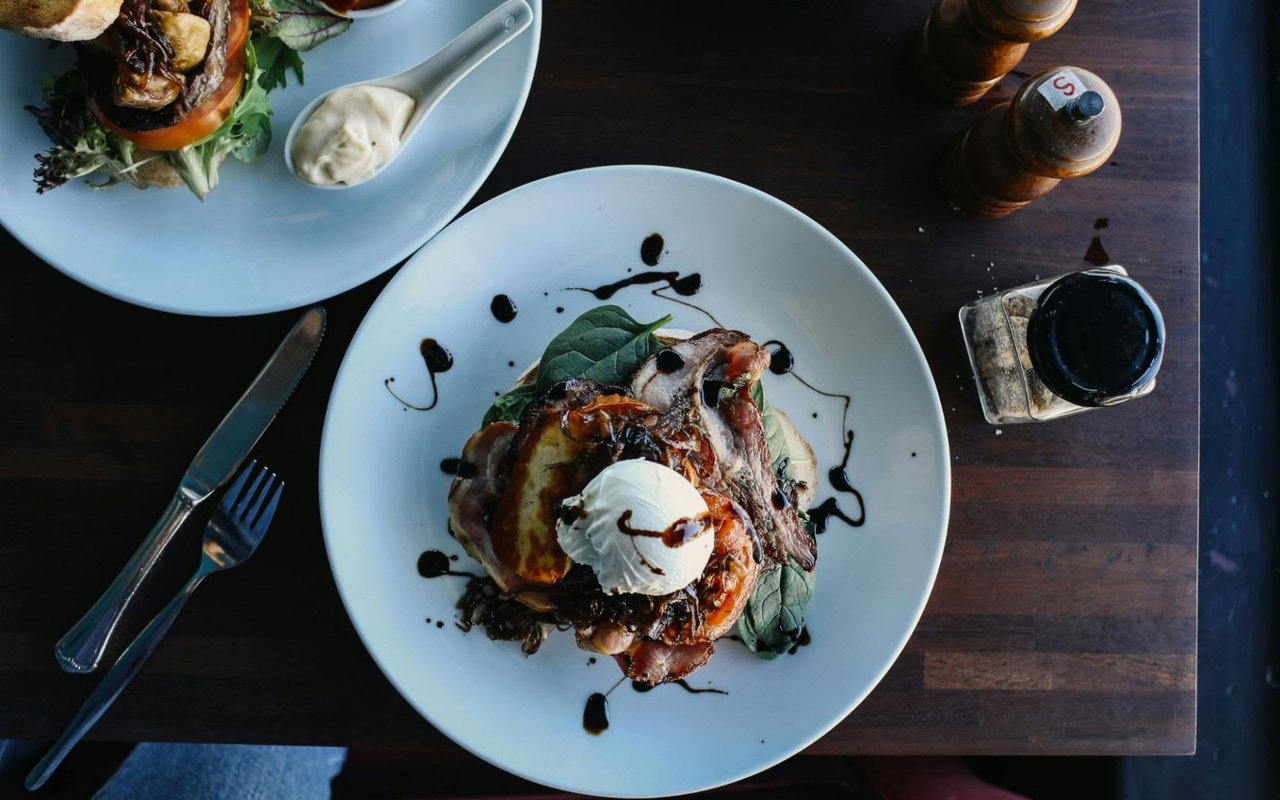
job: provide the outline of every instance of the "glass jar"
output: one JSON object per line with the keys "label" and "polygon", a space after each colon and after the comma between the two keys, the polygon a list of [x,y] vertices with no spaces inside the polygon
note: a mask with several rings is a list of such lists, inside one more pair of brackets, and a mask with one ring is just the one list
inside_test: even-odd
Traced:
{"label": "glass jar", "polygon": [[994,425],[1051,420],[1144,396],[1153,390],[1162,358],[1165,333],[1161,313],[1150,295],[1117,264],[1038,281],[984,297],[961,308],[959,317],[985,418]]}

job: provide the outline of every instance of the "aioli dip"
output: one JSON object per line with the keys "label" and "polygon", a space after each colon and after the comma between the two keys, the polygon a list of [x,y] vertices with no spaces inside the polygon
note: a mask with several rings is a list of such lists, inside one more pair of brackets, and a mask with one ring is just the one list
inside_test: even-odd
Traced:
{"label": "aioli dip", "polygon": [[295,170],[300,178],[315,185],[357,184],[367,180],[398,151],[403,133],[415,106],[414,100],[400,91],[381,86],[357,86],[336,90],[315,110],[299,130],[294,142],[292,155]]}

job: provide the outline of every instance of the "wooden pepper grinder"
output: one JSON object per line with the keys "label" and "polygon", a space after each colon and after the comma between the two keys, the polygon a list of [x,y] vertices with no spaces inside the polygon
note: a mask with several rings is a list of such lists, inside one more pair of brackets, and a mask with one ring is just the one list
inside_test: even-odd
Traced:
{"label": "wooden pepper grinder", "polygon": [[1054,67],[1034,75],[1019,90],[1014,99],[985,111],[949,148],[943,168],[942,182],[958,207],[981,217],[1003,217],[1047,193],[1063,180],[1087,175],[1106,162],[1115,150],[1121,131],[1121,113],[1115,94],[1099,76],[1078,67]]}
{"label": "wooden pepper grinder", "polygon": [[1078,0],[939,0],[917,39],[916,52],[917,71],[922,81],[931,92],[957,106],[975,102],[1021,61],[1030,43],[1050,36],[1065,24],[1075,9]]}

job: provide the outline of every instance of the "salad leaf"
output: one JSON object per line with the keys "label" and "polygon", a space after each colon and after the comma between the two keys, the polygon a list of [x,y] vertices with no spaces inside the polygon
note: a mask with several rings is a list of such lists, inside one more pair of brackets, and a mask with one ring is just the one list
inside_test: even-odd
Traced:
{"label": "salad leaf", "polygon": [[567,378],[580,377],[608,384],[626,384],[644,361],[662,348],[653,332],[673,319],[669,314],[649,324],[639,323],[619,306],[607,305],[588,310],[548,344],[540,363],[537,387],[542,391]]}
{"label": "salad leaf", "polygon": [[639,323],[620,307],[607,304],[587,311],[551,340],[540,359],[537,383],[516,387],[496,399],[484,415],[483,424],[487,425],[499,420],[518,423],[525,410],[536,398],[553,385],[568,378],[580,377],[608,384],[626,384],[642,363],[663,347],[652,332],[671,321],[670,314],[648,324]]}
{"label": "salad leaf", "polygon": [[333,13],[308,0],[254,0],[253,13],[259,20],[266,18],[264,26],[269,36],[279,39],[284,45],[296,51],[306,51],[346,31],[351,26],[351,20]]}
{"label": "salad leaf", "polygon": [[258,82],[268,92],[287,85],[288,72],[292,71],[299,84],[304,83],[303,63],[299,52],[287,46],[280,39],[267,35],[255,38],[258,61],[263,73]]}
{"label": "salad leaf", "polygon": [[106,188],[123,182],[142,187],[147,184],[136,171],[133,146],[130,142],[111,135],[100,125],[89,109],[83,76],[75,69],[46,79],[40,84],[45,107],[25,106],[26,110],[33,114],[54,145],[47,152],[36,155],[37,165],[34,175],[38,193],[42,194],[70,180],[96,173],[104,174],[105,180],[89,184],[94,188]]}
{"label": "salad leaf", "polygon": [[799,639],[804,623],[804,612],[815,588],[814,573],[806,571],[793,561],[785,563],[760,576],[754,591],[738,621],[737,633],[747,647],[761,658],[772,659],[792,648]]}
{"label": "salad leaf", "polygon": [[253,161],[267,151],[271,138],[270,117],[272,113],[266,90],[261,83],[263,71],[257,60],[255,47],[250,41],[245,50],[247,78],[244,89],[228,117],[214,133],[199,143],[165,154],[170,163],[192,192],[202,199],[218,184],[220,166],[228,155],[243,161]]}

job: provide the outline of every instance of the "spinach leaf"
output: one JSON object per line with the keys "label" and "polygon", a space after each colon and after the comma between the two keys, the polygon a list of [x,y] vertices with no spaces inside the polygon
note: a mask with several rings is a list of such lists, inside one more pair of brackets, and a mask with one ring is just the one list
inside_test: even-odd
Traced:
{"label": "spinach leaf", "polygon": [[581,377],[609,384],[627,384],[640,365],[662,347],[652,332],[673,319],[669,315],[647,325],[639,323],[618,306],[600,306],[583,314],[549,343],[540,360],[537,383],[516,387],[496,399],[483,417],[484,426],[496,421],[507,421],[517,424],[530,403],[554,384],[571,377]]}
{"label": "spinach leaf", "polygon": [[804,611],[814,591],[814,573],[806,571],[793,561],[785,563],[760,576],[754,591],[737,624],[737,633],[747,647],[761,658],[772,659],[792,648],[799,638],[804,622]]}
{"label": "spinach leaf", "polygon": [[618,306],[608,305],[588,310],[548,344],[540,362],[537,386],[540,392],[567,378],[579,377],[609,384],[626,384],[644,361],[661,349],[661,345],[652,332],[671,321],[670,314],[648,324],[639,323]]}
{"label": "spinach leaf", "polygon": [[503,421],[519,424],[521,417],[528,406],[538,397],[539,393],[533,384],[527,384],[514,388],[496,399],[485,414],[482,425],[486,426],[494,422]]}

